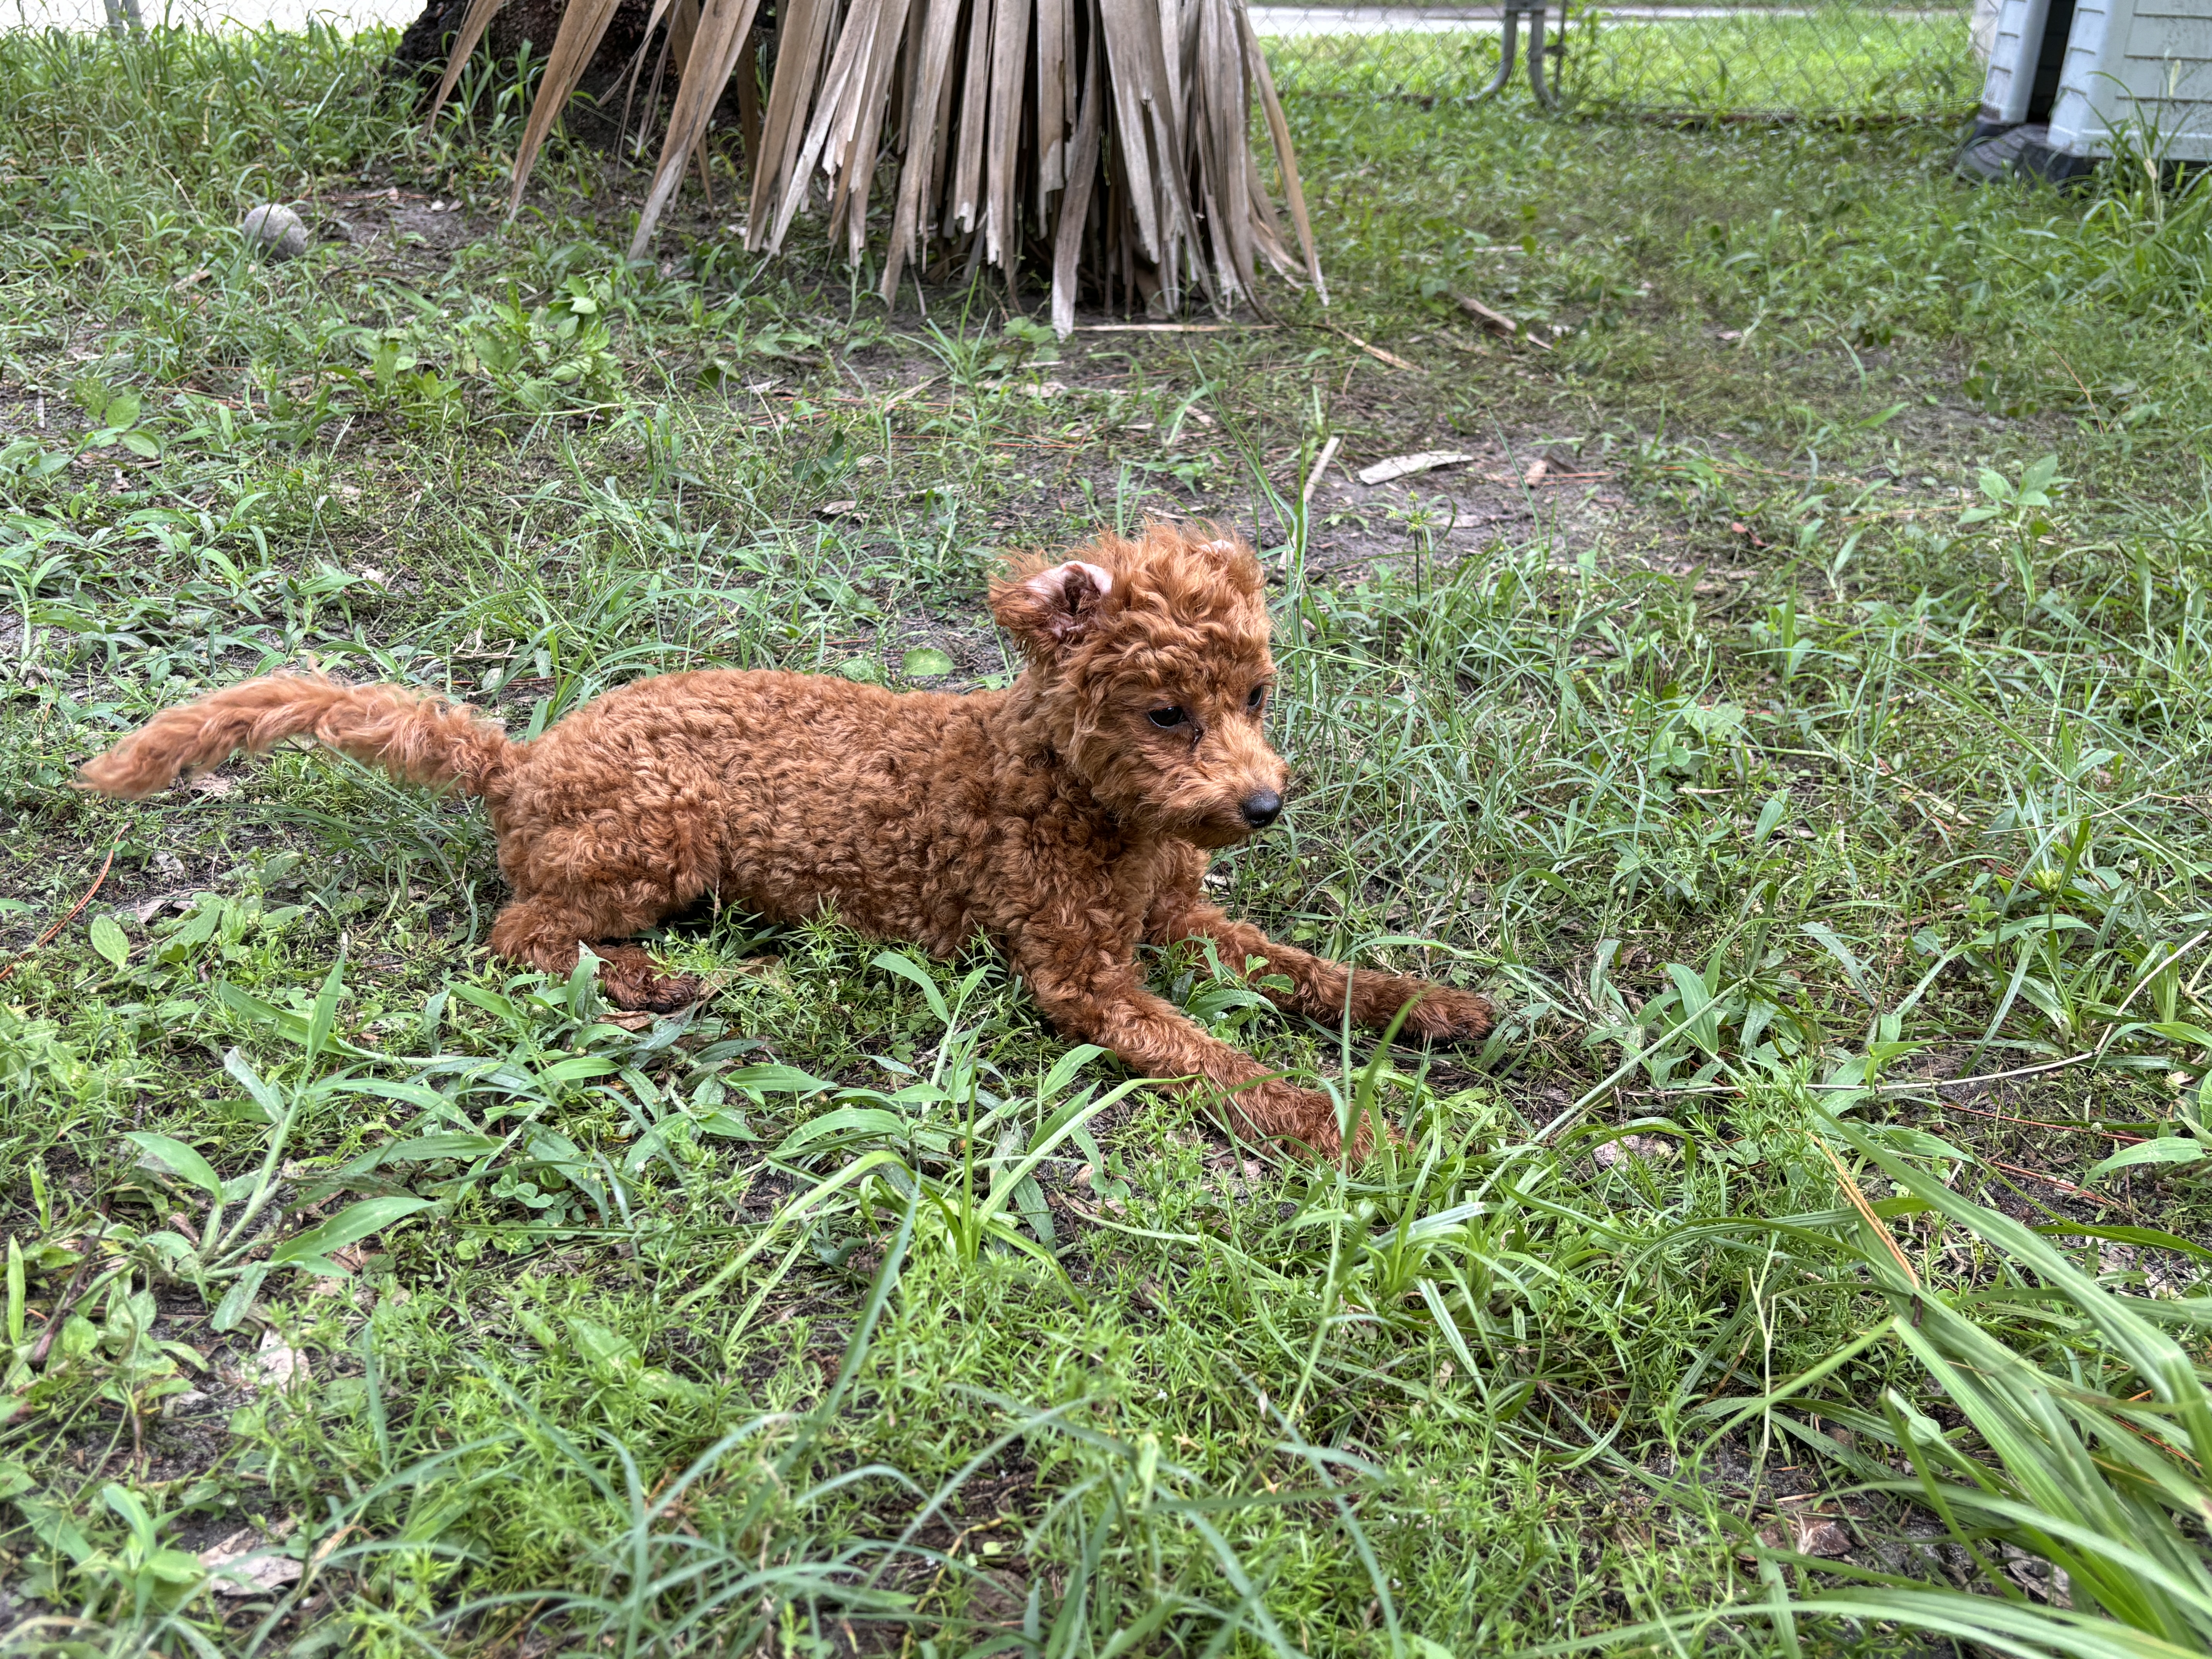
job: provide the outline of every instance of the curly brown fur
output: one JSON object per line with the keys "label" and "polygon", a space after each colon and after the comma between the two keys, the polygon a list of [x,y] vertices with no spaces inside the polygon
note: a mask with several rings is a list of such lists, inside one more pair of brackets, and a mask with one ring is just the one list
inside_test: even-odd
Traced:
{"label": "curly brown fur", "polygon": [[[494,922],[495,953],[556,975],[573,969],[581,944],[625,939],[709,895],[786,922],[832,910],[862,932],[953,954],[980,931],[996,942],[1063,1033],[1108,1047],[1139,1072],[1204,1079],[1227,1095],[1242,1129],[1334,1153],[1340,1136],[1329,1097],[1286,1082],[1146,989],[1136,946],[1211,939],[1220,962],[1285,981],[1275,1001],[1325,1021],[1384,1027],[1410,1002],[1403,1030],[1429,1037],[1481,1036],[1492,1022],[1482,997],[1401,975],[1359,972],[1277,942],[1205,901],[1200,883],[1211,851],[1241,842],[1278,812],[1287,772],[1261,731],[1273,670],[1261,568],[1243,544],[1155,525],[1137,542],[1109,536],[1070,560],[1017,559],[991,587],[990,607],[1027,658],[1012,688],[967,696],[891,692],[836,678],[776,672],[677,673],[632,683],[577,710],[534,742],[516,744],[473,712],[388,685],[347,688],[315,676],[252,680],[169,711],[83,769],[86,787],[136,799],[235,751],[306,736],[413,780],[454,786],[488,800],[514,901]],[[601,947],[603,984],[617,1004],[665,1011],[690,1000],[696,986],[661,974],[635,943]]]}

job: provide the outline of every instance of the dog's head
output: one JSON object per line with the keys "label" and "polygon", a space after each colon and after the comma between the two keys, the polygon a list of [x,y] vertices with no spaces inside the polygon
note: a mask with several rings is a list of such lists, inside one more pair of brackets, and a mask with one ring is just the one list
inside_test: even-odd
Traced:
{"label": "dog's head", "polygon": [[1212,848],[1231,846],[1272,823],[1281,811],[1287,768],[1266,741],[1262,722],[1274,679],[1261,570],[1249,545],[1209,531],[1152,524],[1139,542],[1108,536],[1077,556],[1054,562],[1036,555],[1015,560],[991,590],[992,612],[1024,649],[1055,746],[1103,804],[1127,822]]}

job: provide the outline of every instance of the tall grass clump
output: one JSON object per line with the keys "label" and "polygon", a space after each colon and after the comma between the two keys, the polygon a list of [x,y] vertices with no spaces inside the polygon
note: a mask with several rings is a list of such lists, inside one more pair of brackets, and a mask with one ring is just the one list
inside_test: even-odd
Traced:
{"label": "tall grass clump", "polygon": [[116,191],[146,189],[157,179],[185,195],[157,204],[173,215],[189,205],[212,210],[288,195],[326,173],[359,167],[388,151],[398,129],[385,67],[394,36],[380,29],[347,33],[319,19],[295,33],[169,24],[126,36],[52,29],[9,29],[0,56],[0,98],[9,110],[5,131],[19,167],[36,160],[52,186],[76,187],[63,197],[90,230],[137,214],[125,195],[86,193],[104,175]]}

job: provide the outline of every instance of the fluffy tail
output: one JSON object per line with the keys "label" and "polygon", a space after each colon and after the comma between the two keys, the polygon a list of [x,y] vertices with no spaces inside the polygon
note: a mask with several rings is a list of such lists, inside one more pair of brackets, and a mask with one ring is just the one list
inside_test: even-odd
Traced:
{"label": "fluffy tail", "polygon": [[123,799],[139,799],[225,760],[241,748],[258,756],[289,737],[306,736],[405,781],[455,787],[470,794],[488,793],[512,762],[516,749],[496,723],[439,697],[388,684],[344,687],[321,675],[280,675],[249,680],[167,711],[81,770],[81,786]]}

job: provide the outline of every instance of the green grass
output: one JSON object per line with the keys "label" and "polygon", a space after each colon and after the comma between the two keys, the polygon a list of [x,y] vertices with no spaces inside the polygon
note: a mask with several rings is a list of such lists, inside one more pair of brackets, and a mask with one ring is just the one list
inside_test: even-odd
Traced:
{"label": "green grass", "polygon": [[[1291,106],[1335,304],[1285,292],[1278,329],[1039,341],[1035,299],[942,286],[890,316],[818,246],[758,267],[693,191],[653,266],[619,262],[639,179],[556,145],[514,227],[490,219],[518,119],[513,64],[483,68],[454,119],[422,137],[380,86],[378,39],[0,40],[0,741],[9,857],[0,867],[0,1643],[46,1653],[1666,1652],[2171,1654],[2212,1643],[2203,1525],[2210,900],[2205,205],[2121,176],[2084,198],[1960,189],[1939,131],[1683,131],[1315,98]],[[1277,1166],[1226,1144],[1205,1114],[1058,1040],[991,957],[934,964],[843,929],[701,915],[659,945],[717,987],[695,1017],[631,1030],[575,979],[516,978],[480,950],[501,893],[482,813],[298,751],[134,807],[71,793],[70,768],[160,706],[257,671],[308,663],[466,693],[523,732],[640,672],[711,662],[974,686],[1012,669],[981,608],[992,558],[1155,512],[1211,513],[1253,534],[1276,567],[1286,823],[1217,866],[1224,901],[1291,939],[1488,988],[1510,1017],[1487,1046],[1419,1051],[1283,1019],[1166,957],[1154,982],[1261,1054],[1387,1113],[1406,1145],[1360,1170]],[[1404,491],[1303,482],[1329,437],[1350,466],[1427,447],[1477,455]],[[247,258],[230,228],[262,196],[302,200],[325,237],[293,264]],[[237,1535],[276,1559],[249,1595],[216,1596],[199,1557]],[[1507,312],[1550,351],[1475,332],[1458,295]]]}
{"label": "green grass", "polygon": [[[1982,65],[1972,52],[1964,12],[1901,12],[1832,0],[1797,16],[1702,16],[1674,22],[1612,18],[1594,8],[1571,19],[1564,37],[1565,56],[1547,58],[1547,79],[1578,110],[1699,118],[1796,117],[1870,120],[1960,118],[1972,109],[1980,91]],[[1488,84],[1499,60],[1499,37],[1494,25],[1488,31],[1292,36],[1270,43],[1273,71],[1285,90],[1310,96],[1451,100],[1467,98]],[[1503,94],[1510,105],[1526,101],[1525,71],[1516,69],[1516,84]],[[1547,39],[1561,40],[1556,16]]]}
{"label": "green grass", "polygon": [[1586,106],[1713,115],[1771,113],[1870,118],[1954,118],[1974,106],[1979,94],[1982,66],[1970,49],[1964,15],[1923,12],[1901,15],[1828,5],[1798,18],[1707,19],[1682,25],[1599,21],[1571,34],[1565,90]]}

